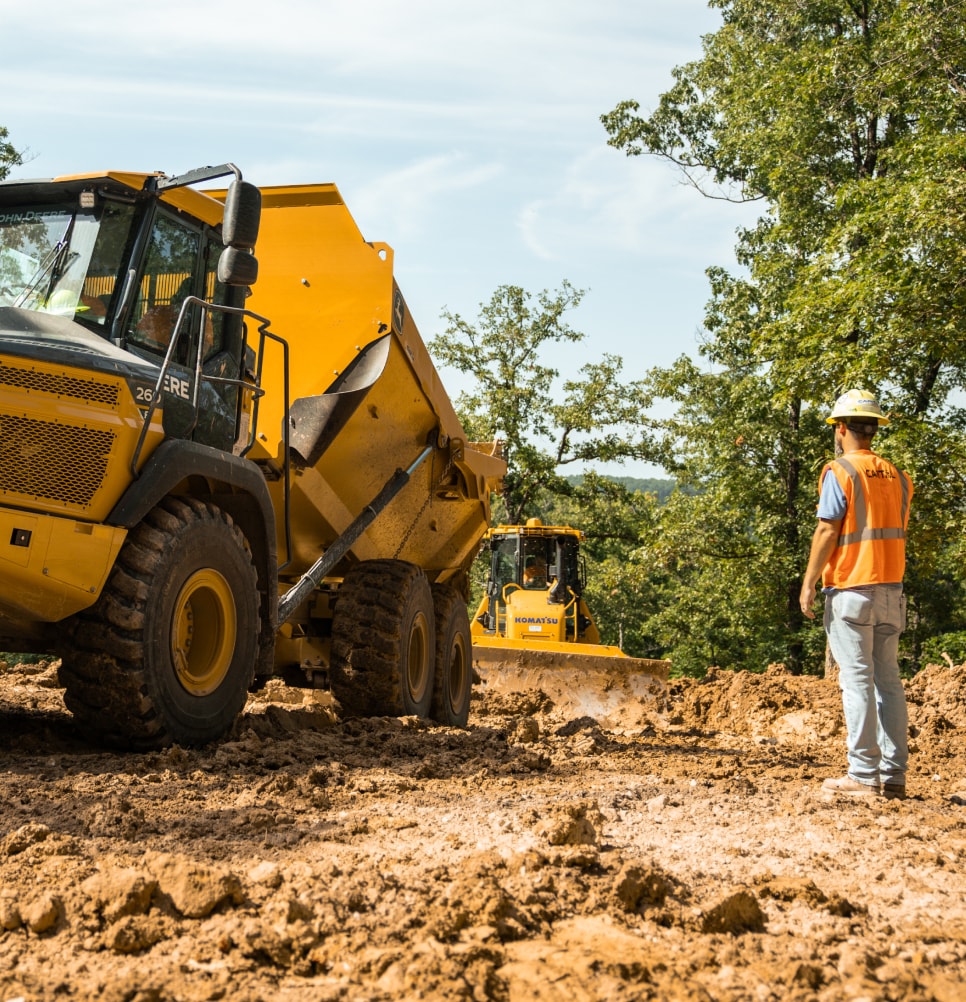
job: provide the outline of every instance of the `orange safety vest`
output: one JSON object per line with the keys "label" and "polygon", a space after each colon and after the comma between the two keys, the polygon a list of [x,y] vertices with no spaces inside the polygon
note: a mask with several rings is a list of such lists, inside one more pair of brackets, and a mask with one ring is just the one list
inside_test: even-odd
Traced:
{"label": "orange safety vest", "polygon": [[823,468],[819,483],[819,494],[827,471],[831,471],[841,487],[848,503],[837,543],[823,572],[823,586],[839,589],[902,582],[905,566],[905,541],[913,486],[908,474],[869,450],[856,450],[831,462]]}

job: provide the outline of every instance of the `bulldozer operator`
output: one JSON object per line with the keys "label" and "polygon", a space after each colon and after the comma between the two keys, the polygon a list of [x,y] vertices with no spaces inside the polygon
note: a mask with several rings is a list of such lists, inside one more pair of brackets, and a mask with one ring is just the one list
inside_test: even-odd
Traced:
{"label": "bulldozer operator", "polygon": [[547,587],[547,572],[545,560],[537,556],[531,556],[526,559],[523,581],[523,587],[531,589],[541,589]]}

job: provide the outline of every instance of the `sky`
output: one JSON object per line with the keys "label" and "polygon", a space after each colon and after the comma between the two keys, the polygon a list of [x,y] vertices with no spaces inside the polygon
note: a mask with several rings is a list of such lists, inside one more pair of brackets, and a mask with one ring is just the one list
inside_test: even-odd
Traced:
{"label": "sky", "polygon": [[[445,330],[444,309],[472,321],[499,286],[513,283],[536,295],[568,281],[587,295],[567,319],[587,337],[544,358],[569,378],[606,353],[622,356],[627,381],[697,350],[709,288],[704,271],[711,265],[732,266],[736,229],[752,221],[747,209],[702,197],[667,164],[650,157],[629,157],[610,147],[599,117],[625,98],[637,100],[646,114],[672,82],[671,69],[701,56],[701,36],[720,26],[720,13],[701,0],[499,0],[470,5],[448,0],[177,0],[138,6],[103,0],[52,0],[42,5],[0,0],[4,55],[0,68],[0,123],[29,160],[11,176],[32,178],[110,169],[180,174],[195,167],[232,161],[257,185],[335,181],[365,238],[392,245],[397,280],[425,341]],[[603,471],[642,477],[659,473],[642,463]],[[466,387],[465,376],[440,369],[452,397]]]}

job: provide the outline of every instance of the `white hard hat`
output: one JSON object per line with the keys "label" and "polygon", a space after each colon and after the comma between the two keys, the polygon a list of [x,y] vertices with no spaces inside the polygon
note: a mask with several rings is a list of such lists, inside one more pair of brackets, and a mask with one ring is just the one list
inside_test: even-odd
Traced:
{"label": "white hard hat", "polygon": [[890,423],[888,418],[884,415],[874,395],[868,391],[861,389],[851,389],[839,397],[834,406],[832,413],[825,421],[829,424],[834,424],[839,421],[871,419],[877,421],[879,426],[886,426]]}

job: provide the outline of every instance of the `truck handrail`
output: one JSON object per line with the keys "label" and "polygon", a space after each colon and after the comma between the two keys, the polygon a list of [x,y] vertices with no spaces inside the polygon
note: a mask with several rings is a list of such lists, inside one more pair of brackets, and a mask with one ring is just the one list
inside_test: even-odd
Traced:
{"label": "truck handrail", "polygon": [[[136,480],[139,476],[138,464],[153,416],[160,405],[162,391],[182,330],[187,326],[184,322],[190,305],[198,305],[201,310],[200,328],[194,363],[195,378],[191,402],[192,418],[184,437],[190,436],[197,424],[200,410],[199,400],[201,381],[237,387],[240,392],[253,394],[252,418],[247,442],[238,455],[244,457],[255,444],[258,420],[259,400],[266,393],[261,384],[265,342],[271,340],[281,345],[283,354],[283,499],[286,560],[278,564],[278,571],[283,569],[291,562],[290,475],[289,421],[290,407],[289,370],[289,347],[287,341],[268,329],[271,320],[244,308],[212,303],[195,296],[187,296],[182,303],[132,455],[130,466],[132,475]],[[210,312],[248,317],[258,323],[259,346],[253,384],[241,378],[207,375],[202,371],[205,319]],[[248,339],[246,331],[242,346],[243,360]]]}

